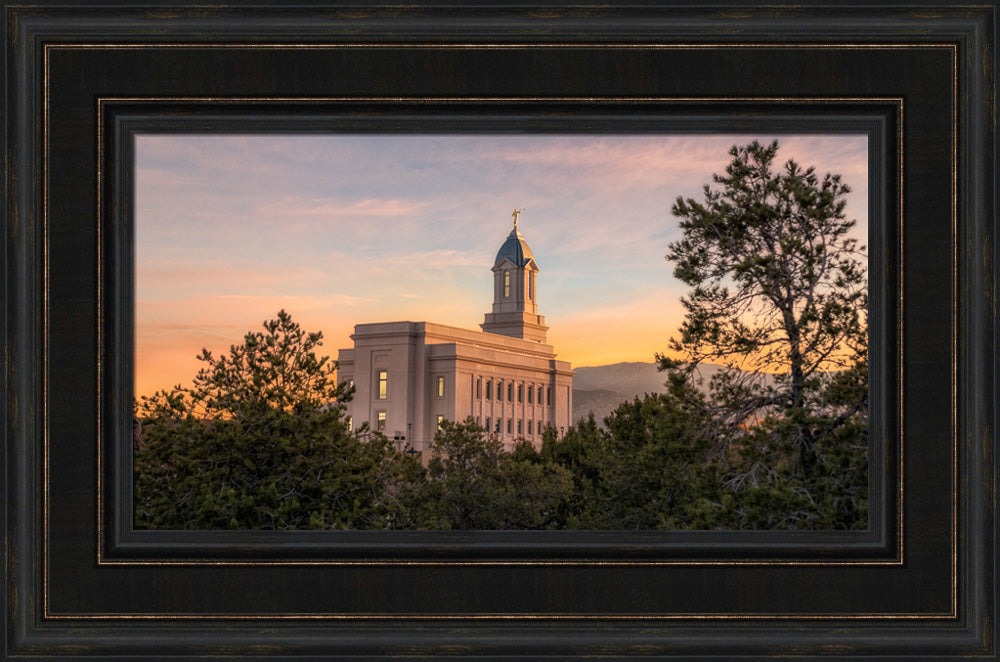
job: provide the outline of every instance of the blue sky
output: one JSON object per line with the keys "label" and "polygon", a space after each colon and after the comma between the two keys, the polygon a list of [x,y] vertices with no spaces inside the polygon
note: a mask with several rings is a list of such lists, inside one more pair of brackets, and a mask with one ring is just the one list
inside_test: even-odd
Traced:
{"label": "blue sky", "polygon": [[852,188],[847,213],[859,222],[858,235],[867,234],[867,139],[863,136],[682,135],[678,136],[511,135],[419,136],[397,135],[234,136],[148,135],[136,138],[136,296],[137,388],[140,393],[188,381],[199,366],[194,357],[205,346],[219,354],[283,308],[307,329],[324,331],[324,350],[335,358],[337,348],[349,347],[354,323],[400,320],[429,321],[477,330],[492,301],[492,262],[511,225],[511,210],[522,208],[519,225],[540,266],[538,300],[559,358],[578,366],[649,360],[665,347],[681,321],[679,298],[686,289],[674,280],[664,254],[680,233],[670,208],[677,196],[701,198],[702,187],[729,162],[728,147],[755,139],[780,141],[779,161],[793,159],[820,172],[838,172]]}

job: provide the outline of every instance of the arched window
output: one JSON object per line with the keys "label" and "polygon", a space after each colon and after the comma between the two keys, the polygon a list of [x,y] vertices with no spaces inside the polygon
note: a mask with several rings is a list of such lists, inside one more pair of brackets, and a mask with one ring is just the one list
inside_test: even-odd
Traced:
{"label": "arched window", "polygon": [[534,291],[535,287],[535,274],[533,271],[529,273],[529,299],[533,300],[535,297]]}
{"label": "arched window", "polygon": [[504,274],[504,298],[510,298],[510,271],[505,269]]}

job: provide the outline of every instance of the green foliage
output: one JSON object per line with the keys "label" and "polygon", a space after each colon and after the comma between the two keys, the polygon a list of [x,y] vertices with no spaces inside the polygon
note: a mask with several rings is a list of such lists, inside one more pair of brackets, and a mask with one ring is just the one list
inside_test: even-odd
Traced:
{"label": "green foliage", "polygon": [[282,310],[276,319],[265,322],[262,332],[247,333],[243,343],[217,359],[205,349],[199,359],[208,364],[197,373],[192,388],[163,391],[141,399],[136,408],[137,441],[134,459],[136,528],[164,529],[253,529],[408,528],[414,517],[408,497],[423,471],[413,459],[396,452],[389,441],[377,434],[364,441],[346,431],[342,403],[351,396],[349,388],[334,381],[335,365],[314,353],[322,338],[321,333],[306,333]]}
{"label": "green foliage", "polygon": [[829,422],[818,416],[810,422],[816,425],[814,443],[808,454],[803,455],[794,440],[798,421],[775,419],[767,421],[739,440],[736,451],[724,457],[717,465],[721,486],[709,516],[699,523],[706,528],[745,529],[812,529],[825,530],[866,528],[868,495],[867,451],[867,419],[857,415],[849,423],[822,430],[821,426]]}
{"label": "green foliage", "polygon": [[[624,403],[606,420],[611,461],[604,483],[605,488],[612,496],[609,523],[622,522],[624,528],[646,529],[661,528],[686,528],[690,519],[690,511],[703,493],[708,444],[701,431],[700,411],[692,411],[688,402],[669,392]],[[684,394],[695,398],[694,391]]]}
{"label": "green foliage", "polygon": [[709,528],[864,528],[867,524],[867,281],[863,250],[849,234],[855,223],[844,216],[848,188],[837,175],[820,176],[790,160],[778,171],[774,170],[778,144],[734,146],[725,174],[712,177],[716,187],[705,186],[703,201],[678,198],[672,212],[681,219],[682,238],[671,244],[667,258],[675,264],[674,275],[692,288],[682,300],[686,315],[678,337],[669,346],[678,359],[657,356],[672,379],[698,383],[697,366],[710,362],[724,366],[709,382],[699,435],[711,440],[711,451],[704,465],[717,472],[722,490],[706,491],[699,517],[686,523]]}
{"label": "green foliage", "polygon": [[559,467],[568,473],[571,478],[571,497],[562,504],[557,514],[557,520],[564,523],[562,528],[575,529],[594,529],[607,528],[604,513],[608,505],[604,495],[598,491],[607,462],[607,440],[605,431],[599,428],[592,414],[587,419],[578,421],[577,425],[570,427],[562,438],[558,438],[555,429],[550,427],[545,431],[538,458],[539,462]]}
{"label": "green foliage", "polygon": [[530,445],[519,444],[513,453],[505,453],[500,442],[486,435],[484,430],[470,418],[461,423],[443,422],[433,447],[435,454],[429,465],[428,500],[437,514],[432,523],[438,528],[465,529],[535,529],[560,528],[558,515],[571,493],[572,479],[567,471],[557,466],[538,462],[538,457]]}
{"label": "green foliage", "polygon": [[720,493],[718,476],[709,456],[710,445],[701,432],[704,425],[700,394],[680,380],[668,393],[647,395],[622,404],[604,421],[606,428],[598,427],[592,416],[570,429],[563,438],[547,437],[542,445],[538,460],[564,468],[573,478],[574,495],[563,515],[567,528],[600,530],[708,528],[715,520],[707,521],[701,514]]}

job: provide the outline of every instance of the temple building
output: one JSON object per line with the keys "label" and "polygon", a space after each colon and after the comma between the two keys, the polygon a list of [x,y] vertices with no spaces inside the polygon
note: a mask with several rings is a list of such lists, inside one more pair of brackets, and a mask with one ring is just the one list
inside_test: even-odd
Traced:
{"label": "temple building", "polygon": [[517,226],[518,209],[514,211],[514,226],[499,250],[493,265],[493,303],[478,331],[431,323],[406,321],[358,324],[351,336],[354,347],[338,350],[339,380],[353,382],[356,394],[346,407],[350,425],[355,429],[364,422],[396,441],[399,447],[419,452],[427,451],[442,420],[461,421],[471,417],[510,449],[519,438],[539,447],[545,429],[552,426],[560,437],[571,424],[573,372],[569,362],[556,360],[554,348],[546,343],[546,320],[538,312],[537,291],[538,264]]}

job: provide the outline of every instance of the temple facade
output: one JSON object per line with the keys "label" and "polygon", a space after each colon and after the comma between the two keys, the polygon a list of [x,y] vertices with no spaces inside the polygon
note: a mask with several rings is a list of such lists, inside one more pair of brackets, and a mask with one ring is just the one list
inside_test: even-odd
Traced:
{"label": "temple facade", "polygon": [[571,424],[573,372],[570,363],[557,360],[554,348],[546,343],[547,327],[537,305],[537,278],[540,268],[518,228],[516,210],[513,228],[502,245],[493,264],[493,303],[478,331],[431,323],[407,321],[357,324],[351,337],[354,347],[338,350],[339,380],[353,382],[356,394],[346,407],[350,425],[355,429],[366,421],[372,430],[381,431],[402,448],[420,452],[428,451],[442,421],[463,421],[470,416],[509,449],[521,438],[539,447],[545,428],[552,427],[560,437]]}

